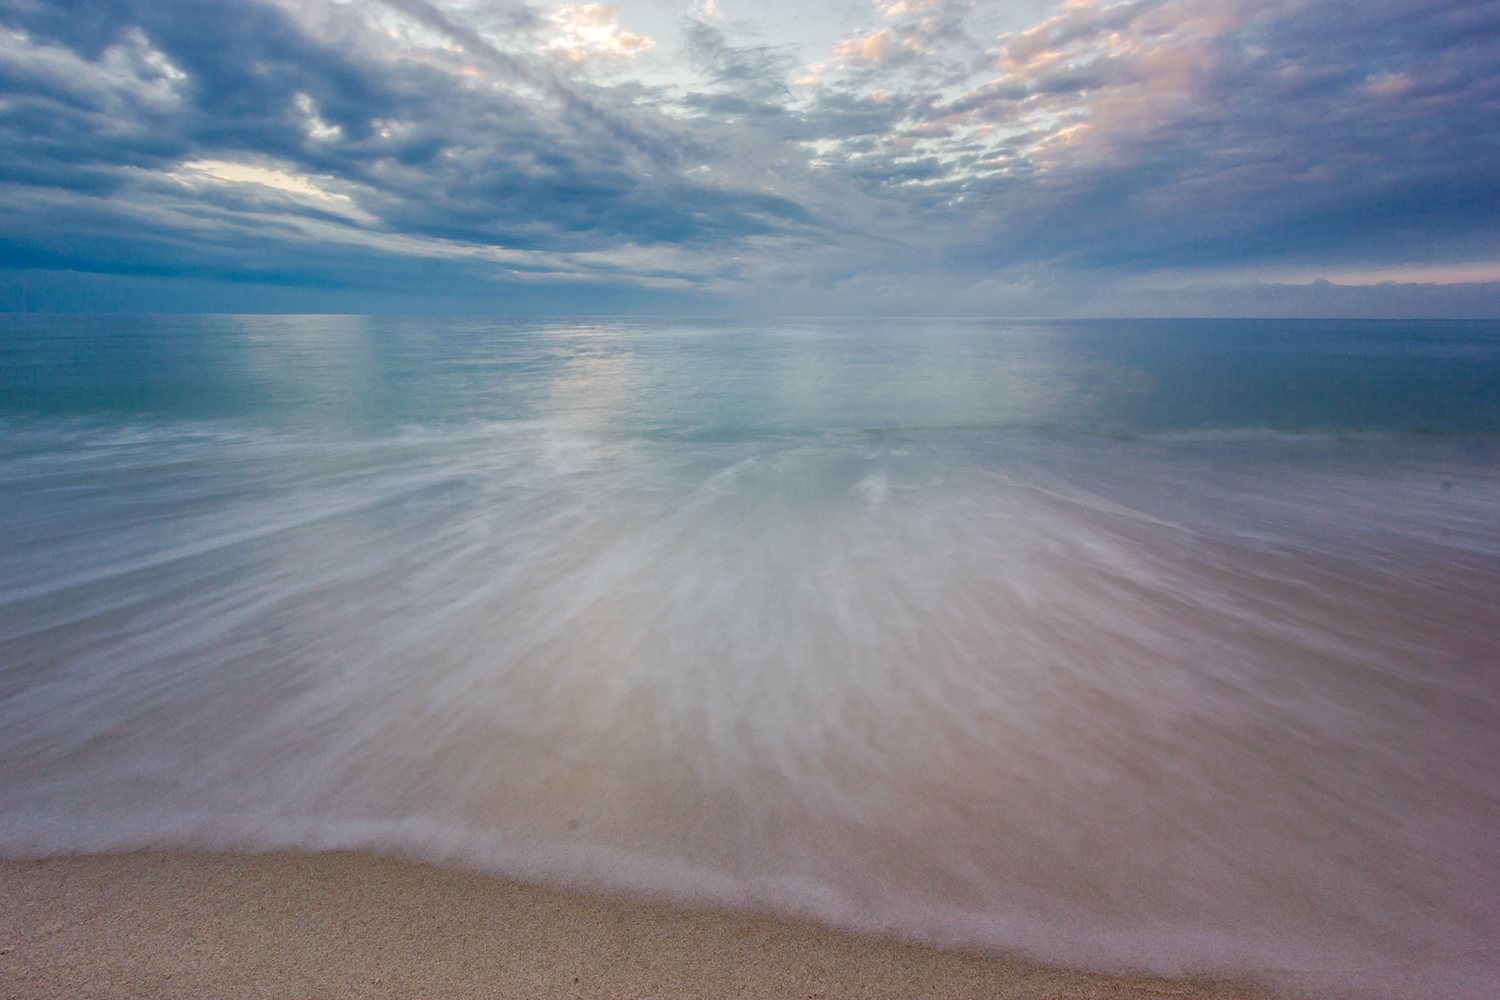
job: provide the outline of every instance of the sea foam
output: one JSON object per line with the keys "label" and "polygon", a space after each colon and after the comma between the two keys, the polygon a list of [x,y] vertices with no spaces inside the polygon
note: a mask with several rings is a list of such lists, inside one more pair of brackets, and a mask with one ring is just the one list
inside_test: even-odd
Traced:
{"label": "sea foam", "polygon": [[1470,449],[1386,441],[1041,438],[982,429],[682,437],[621,434],[544,421],[405,426],[378,433],[249,430],[210,421],[35,421],[14,428],[0,466],[9,543],[0,557],[0,846],[11,855],[163,845],[380,849],[542,881],[770,909],[850,927],[1100,969],[1237,976],[1326,993],[1484,996],[1497,985],[1500,680],[1494,673],[1500,582],[1500,482]]}

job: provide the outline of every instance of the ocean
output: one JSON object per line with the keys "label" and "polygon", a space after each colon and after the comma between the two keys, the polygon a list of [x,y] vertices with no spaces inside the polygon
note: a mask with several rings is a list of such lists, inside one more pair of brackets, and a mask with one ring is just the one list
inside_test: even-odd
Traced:
{"label": "ocean", "polygon": [[1326,995],[1479,997],[1500,994],[1500,322],[479,319],[324,316],[8,317],[0,324],[0,853],[14,857],[141,847],[370,849],[541,882],[732,906],[1090,969],[1223,976]]}

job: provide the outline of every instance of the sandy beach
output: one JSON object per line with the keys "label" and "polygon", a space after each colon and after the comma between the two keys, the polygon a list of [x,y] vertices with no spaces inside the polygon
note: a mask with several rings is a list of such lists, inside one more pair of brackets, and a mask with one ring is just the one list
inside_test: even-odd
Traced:
{"label": "sandy beach", "polygon": [[809,997],[1226,998],[1259,995],[1229,984],[1088,975],[989,956],[951,952],[751,914],[703,911],[533,887],[457,870],[356,853],[237,855],[164,852],[0,862],[0,995],[7,997]]}

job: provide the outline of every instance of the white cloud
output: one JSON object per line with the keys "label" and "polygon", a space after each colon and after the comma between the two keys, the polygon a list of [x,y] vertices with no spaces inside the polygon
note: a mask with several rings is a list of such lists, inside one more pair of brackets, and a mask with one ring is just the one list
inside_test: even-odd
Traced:
{"label": "white cloud", "polygon": [[183,163],[182,168],[224,182],[256,184],[288,193],[325,201],[351,201],[348,195],[330,194],[312,180],[308,175],[276,169],[240,163],[215,160],[200,160]]}
{"label": "white cloud", "polygon": [[311,97],[305,93],[298,93],[295,99],[296,105],[306,118],[306,126],[309,137],[315,140],[324,141],[337,139],[342,137],[342,129],[336,125],[330,125],[322,119]]}
{"label": "white cloud", "polygon": [[545,48],[575,60],[630,58],[650,50],[655,44],[651,38],[622,31],[616,17],[616,8],[611,5],[592,3],[580,5],[562,5],[555,10],[551,19],[561,33],[547,42]]}

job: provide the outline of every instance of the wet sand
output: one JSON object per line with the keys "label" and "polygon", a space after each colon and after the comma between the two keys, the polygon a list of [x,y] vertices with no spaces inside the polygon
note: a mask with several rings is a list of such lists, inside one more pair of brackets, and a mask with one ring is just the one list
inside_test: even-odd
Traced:
{"label": "wet sand", "polygon": [[1231,984],[1083,974],[985,955],[947,951],[752,914],[703,910],[532,887],[474,873],[356,853],[238,855],[142,851],[130,854],[0,862],[0,997],[529,997],[737,997],[1236,998],[1269,995]]}

